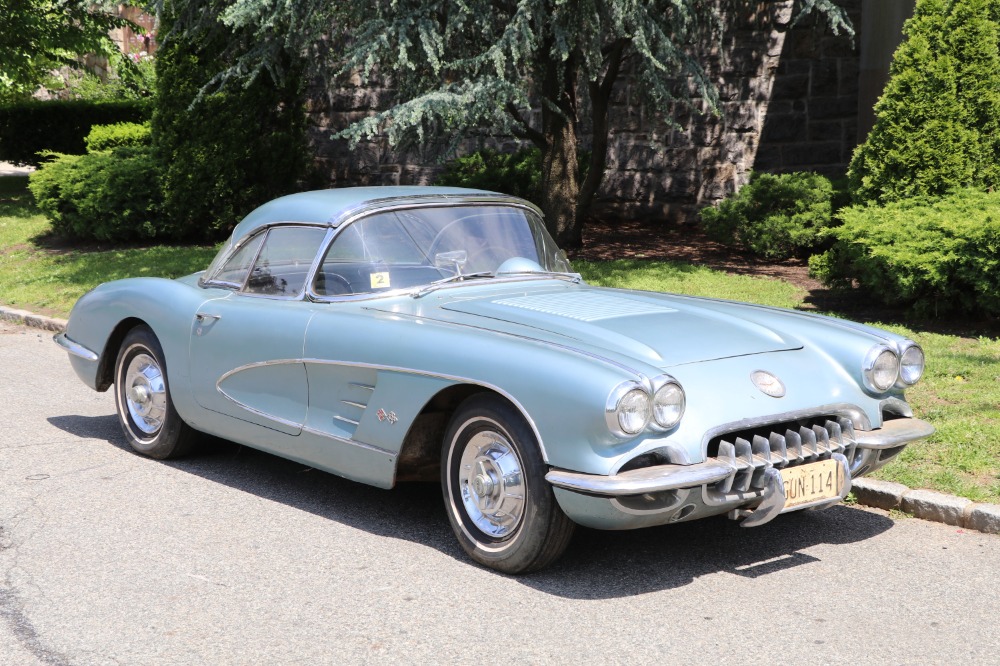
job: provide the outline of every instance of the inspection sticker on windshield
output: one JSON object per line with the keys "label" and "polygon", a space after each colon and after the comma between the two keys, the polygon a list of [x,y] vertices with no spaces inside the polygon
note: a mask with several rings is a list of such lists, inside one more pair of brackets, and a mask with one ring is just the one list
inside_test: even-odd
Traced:
{"label": "inspection sticker on windshield", "polygon": [[390,272],[374,272],[370,274],[371,288],[375,289],[378,288],[386,288],[390,287]]}

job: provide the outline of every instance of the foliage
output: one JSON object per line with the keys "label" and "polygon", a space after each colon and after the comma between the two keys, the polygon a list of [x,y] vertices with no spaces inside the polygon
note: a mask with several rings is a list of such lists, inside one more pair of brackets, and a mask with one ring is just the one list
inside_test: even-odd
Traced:
{"label": "foliage", "polygon": [[160,214],[162,204],[159,177],[159,165],[148,146],[122,146],[114,149],[80,155],[54,155],[54,159],[31,174],[29,186],[39,207],[51,221],[53,231],[60,236],[90,240],[121,242],[165,237],[171,232],[163,223]]}
{"label": "foliage", "polygon": [[856,149],[850,168],[851,181],[857,202],[888,202],[916,196],[938,196],[957,188],[970,187],[989,189],[1000,186],[1000,4],[993,0],[918,0],[914,16],[905,25],[906,40],[896,52],[885,91],[875,108],[877,122],[865,142]]}
{"label": "foliage", "polygon": [[151,142],[151,128],[149,123],[117,123],[110,125],[94,125],[85,139],[87,152],[96,152],[108,150],[124,146],[148,146]]}
{"label": "foliage", "polygon": [[152,100],[140,100],[109,102],[74,101],[27,101],[0,106],[0,160],[7,161],[20,165],[38,166],[41,162],[39,154],[44,151],[71,154],[81,154],[85,152],[85,138],[93,126],[125,122],[143,122],[149,119],[152,113]]}
{"label": "foliage", "polygon": [[846,285],[854,281],[875,299],[891,304],[906,304],[922,315],[937,316],[952,312],[997,317],[1000,312],[1000,193],[985,193],[974,190],[963,190],[938,200],[912,199],[889,203],[884,206],[856,206],[840,211],[844,225],[830,231],[837,239],[831,250],[810,260],[810,268],[814,275],[830,284]]}
{"label": "foliage", "polygon": [[771,259],[784,259],[792,257],[806,257],[826,243],[829,230],[835,223],[833,218],[835,191],[829,178],[813,173],[798,172],[778,175],[763,173],[753,173],[748,184],[716,206],[701,209],[701,224],[710,238],[728,245],[740,244],[752,254]]}
{"label": "foliage", "polygon": [[129,22],[96,5],[90,0],[0,0],[0,64],[0,101],[14,101],[28,97],[48,75],[49,70],[61,66],[79,67],[78,57],[87,54],[101,54],[114,57],[118,50],[109,36],[109,30],[126,26],[136,27]]}
{"label": "foliage", "polygon": [[228,86],[206,95],[201,92],[218,71],[227,67],[235,56],[228,50],[249,48],[248,35],[227,29],[215,19],[227,3],[221,0],[206,3],[195,0],[172,0],[163,7],[161,34],[169,35],[157,53],[157,104],[153,119],[153,140],[156,153],[163,166],[164,214],[174,236],[192,239],[215,239],[228,232],[245,214],[262,203],[293,190],[305,169],[306,160],[302,87],[295,56],[284,63],[287,74],[279,87],[263,77],[241,86]]}
{"label": "foliage", "polygon": [[[738,22],[760,6],[744,0],[703,1],[613,0],[597,3],[581,0],[428,0],[331,3],[326,0],[238,0],[226,13],[227,23],[253,30],[260,47],[247,52],[224,76],[251,78],[264,71],[281,73],[274,53],[289,50],[322,55],[320,47],[337,27],[341,38],[330,52],[342,71],[359,77],[363,85],[390,71],[398,97],[390,108],[352,124],[338,135],[355,142],[385,135],[391,144],[442,142],[452,149],[465,133],[485,127],[532,142],[541,152],[541,205],[554,238],[567,248],[581,243],[582,220],[604,176],[610,127],[608,111],[614,86],[626,66],[651,109],[695,109],[694,97],[715,105],[714,87],[700,61],[702,46],[719,41],[725,19]],[[799,0],[800,15],[816,10],[826,17],[833,30],[850,30],[844,12],[831,0]],[[589,122],[593,143],[588,175],[581,180],[576,173],[581,117]],[[278,24],[291,26],[282,41],[273,38]]]}
{"label": "foliage", "polygon": [[95,101],[109,101],[146,98],[154,94],[155,88],[155,64],[153,59],[147,57],[134,62],[133,66],[116,68],[106,80],[95,74],[86,71],[80,72],[70,78],[67,84],[67,93],[70,99],[79,99]]}
{"label": "foliage", "polygon": [[[496,191],[526,199],[541,206],[542,153],[538,148],[530,147],[507,153],[489,149],[484,149],[449,162],[442,173],[434,181],[438,185],[464,187]],[[578,173],[585,177],[590,155],[587,151],[580,151],[578,162]]]}

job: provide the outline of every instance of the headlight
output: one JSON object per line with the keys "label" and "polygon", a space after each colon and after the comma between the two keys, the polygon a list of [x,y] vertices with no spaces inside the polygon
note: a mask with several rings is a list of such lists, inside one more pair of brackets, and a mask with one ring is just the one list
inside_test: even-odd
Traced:
{"label": "headlight", "polygon": [[609,396],[606,407],[606,419],[609,429],[617,436],[626,438],[636,435],[645,429],[650,419],[652,410],[650,397],[643,385],[638,382],[630,381],[618,385]]}
{"label": "headlight", "polygon": [[869,389],[878,392],[885,392],[895,384],[899,375],[899,359],[894,351],[884,346],[879,345],[871,349],[866,356],[863,371],[865,382]]}
{"label": "headlight", "polygon": [[677,425],[683,416],[685,405],[685,395],[681,386],[672,378],[668,376],[661,376],[653,380],[654,391],[652,410],[653,420],[658,427],[664,429],[669,429]]}
{"label": "headlight", "polygon": [[900,359],[900,363],[899,378],[904,385],[910,386],[916,383],[921,377],[924,371],[925,363],[925,358],[921,348],[917,344],[913,344],[904,350]]}

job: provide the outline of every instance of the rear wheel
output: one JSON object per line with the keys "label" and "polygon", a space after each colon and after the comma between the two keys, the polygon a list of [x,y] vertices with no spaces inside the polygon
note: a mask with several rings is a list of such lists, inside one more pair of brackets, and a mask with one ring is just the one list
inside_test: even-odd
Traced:
{"label": "rear wheel", "polygon": [[447,511],[453,529],[464,550],[477,562],[506,573],[525,573],[543,568],[556,560],[568,546],[574,526],[557,505],[551,486],[544,478],[546,469],[533,433],[523,417],[508,403],[496,397],[480,395],[466,400],[452,418],[443,444],[442,484]]}
{"label": "rear wheel", "polygon": [[172,403],[162,348],[154,333],[145,324],[134,328],[127,334],[117,356],[115,368],[115,393],[117,413],[124,433],[131,447],[138,452],[157,459],[164,459],[182,456],[190,451],[195,442],[197,433],[181,420]]}

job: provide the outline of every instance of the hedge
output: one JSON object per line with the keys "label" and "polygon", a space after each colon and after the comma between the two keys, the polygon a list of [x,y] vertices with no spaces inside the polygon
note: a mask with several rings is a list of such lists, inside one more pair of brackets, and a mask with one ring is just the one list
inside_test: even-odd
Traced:
{"label": "hedge", "polygon": [[86,152],[96,152],[114,149],[125,146],[151,146],[151,128],[149,123],[142,124],[136,123],[117,123],[112,125],[95,125],[85,138]]}
{"label": "hedge", "polygon": [[123,122],[143,123],[151,119],[153,104],[151,99],[109,102],[97,102],[86,100],[56,101],[28,101],[0,106],[0,161],[7,161],[19,165],[39,166],[43,159],[38,153],[45,151],[66,154],[83,154],[86,149],[85,138],[95,125],[105,125]]}
{"label": "hedge", "polygon": [[964,190],[938,200],[910,199],[879,206],[855,206],[839,212],[844,224],[830,232],[838,239],[830,251],[809,259],[812,274],[833,286],[859,285],[874,299],[885,303],[907,305],[920,315],[932,317],[951,313],[992,317],[1000,316],[1000,193],[985,193],[975,190]]}

